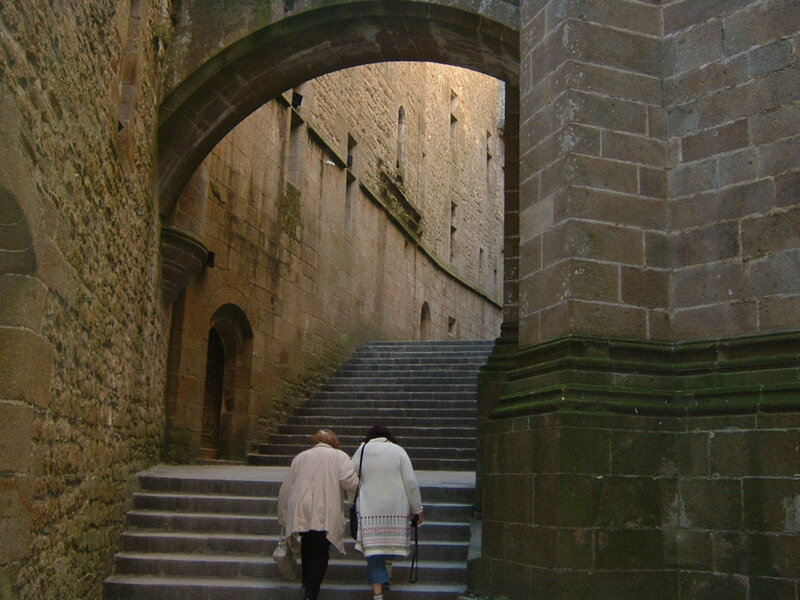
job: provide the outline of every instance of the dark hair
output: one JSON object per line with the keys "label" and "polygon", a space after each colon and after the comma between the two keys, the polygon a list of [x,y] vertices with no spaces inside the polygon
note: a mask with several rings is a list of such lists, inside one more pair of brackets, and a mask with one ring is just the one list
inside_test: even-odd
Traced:
{"label": "dark hair", "polygon": [[381,424],[377,424],[379,425],[375,425],[370,429],[365,438],[365,443],[373,439],[383,437],[387,438],[391,443],[398,443],[396,438],[389,428]]}

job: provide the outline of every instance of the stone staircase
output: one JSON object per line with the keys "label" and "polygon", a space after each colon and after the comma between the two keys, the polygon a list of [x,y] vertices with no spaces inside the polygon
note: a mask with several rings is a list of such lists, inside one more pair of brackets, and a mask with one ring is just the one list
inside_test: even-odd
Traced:
{"label": "stone staircase", "polygon": [[[280,579],[271,556],[280,534],[275,515],[279,487],[292,456],[309,446],[310,435],[322,426],[336,431],[346,452],[352,454],[370,426],[378,421],[390,426],[410,455],[420,482],[427,521],[420,529],[419,578],[417,584],[408,584],[408,560],[396,562],[392,586],[386,597],[413,600],[455,599],[466,591],[466,571],[475,481],[475,384],[478,367],[485,362],[491,349],[491,342],[422,342],[414,343],[375,343],[362,347],[280,432],[250,457],[251,465],[157,466],[139,475],[139,488],[128,516],[129,529],[122,535],[122,551],[115,556],[113,574],[105,581],[105,599],[300,600],[301,584]],[[344,557],[332,548],[331,560],[320,597],[326,600],[352,600],[372,598],[365,577],[365,561],[349,539]]]}
{"label": "stone staircase", "polygon": [[343,450],[352,454],[373,424],[382,423],[392,430],[408,453],[416,470],[443,470],[474,471],[476,451],[476,379],[478,370],[487,360],[494,342],[375,342],[362,346],[290,420],[248,459],[251,464],[288,466],[295,455],[308,447],[310,436],[322,426],[331,428],[339,437]]}

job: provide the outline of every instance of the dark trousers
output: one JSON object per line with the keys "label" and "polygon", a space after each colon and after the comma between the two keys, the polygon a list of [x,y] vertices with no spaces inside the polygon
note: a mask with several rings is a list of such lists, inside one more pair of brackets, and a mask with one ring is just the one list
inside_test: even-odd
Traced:
{"label": "dark trousers", "polygon": [[326,538],[326,531],[309,531],[301,533],[301,550],[302,580],[305,591],[306,600],[317,600],[321,584],[327,569],[329,558],[329,549],[330,543]]}

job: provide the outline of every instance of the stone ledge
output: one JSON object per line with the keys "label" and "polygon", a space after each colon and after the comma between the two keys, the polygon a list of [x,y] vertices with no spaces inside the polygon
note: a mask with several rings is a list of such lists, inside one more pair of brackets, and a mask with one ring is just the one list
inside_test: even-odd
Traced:
{"label": "stone ledge", "polygon": [[638,341],[569,336],[519,351],[516,356],[517,367],[510,372],[498,405],[492,413],[493,418],[567,410],[600,410],[618,413],[660,415],[700,415],[795,411],[800,408],[800,332],[791,332],[754,337],[677,343]]}
{"label": "stone ledge", "polygon": [[163,226],[161,233],[162,279],[162,297],[165,304],[170,304],[186,286],[193,275],[199,273],[206,265],[209,253],[205,245],[190,233],[179,228],[167,226]]}

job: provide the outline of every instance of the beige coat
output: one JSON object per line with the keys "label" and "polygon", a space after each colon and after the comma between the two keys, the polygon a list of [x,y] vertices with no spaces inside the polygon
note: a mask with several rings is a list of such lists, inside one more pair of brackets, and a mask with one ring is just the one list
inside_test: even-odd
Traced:
{"label": "beige coat", "polygon": [[289,471],[280,489],[278,501],[278,522],[284,527],[284,534],[288,537],[298,533],[312,530],[327,532],[327,538],[340,552],[344,553],[344,535],[346,522],[343,499],[343,491],[355,491],[358,481],[357,475],[347,454],[324,443],[319,443],[311,448],[298,454],[293,460]]}

